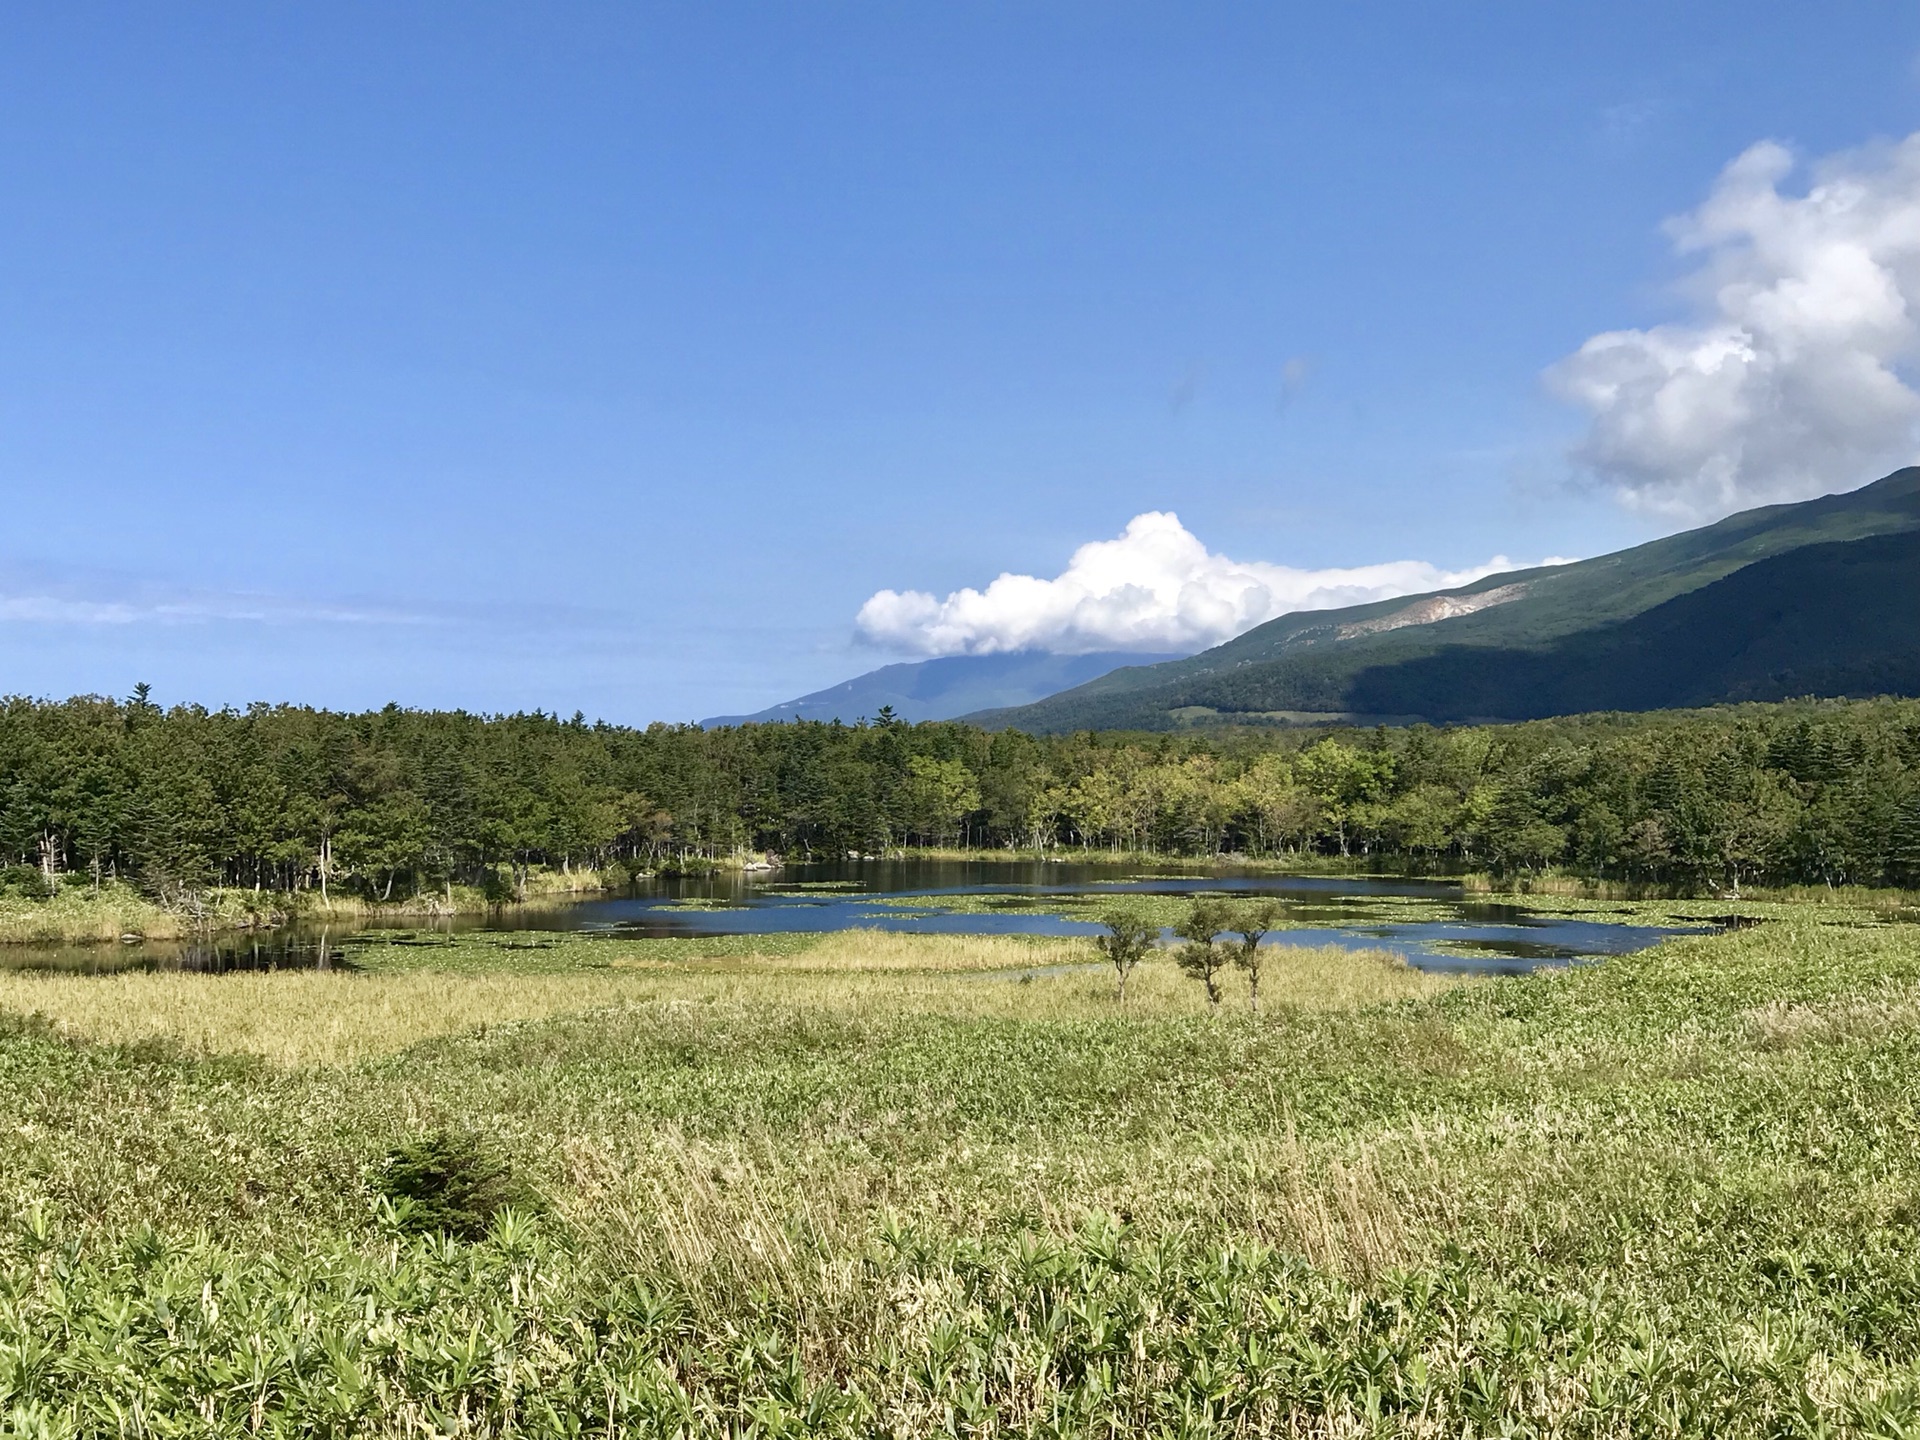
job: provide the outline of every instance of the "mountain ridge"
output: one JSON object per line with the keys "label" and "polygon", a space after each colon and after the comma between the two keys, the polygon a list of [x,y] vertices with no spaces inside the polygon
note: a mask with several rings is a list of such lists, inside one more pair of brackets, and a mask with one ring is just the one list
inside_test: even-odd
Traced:
{"label": "mountain ridge", "polygon": [[[1664,708],[1663,694],[1687,688],[1651,662],[1634,661],[1634,645],[1676,647],[1685,627],[1712,612],[1724,628],[1729,594],[1756,603],[1755,584],[1800,586],[1823,620],[1810,628],[1779,617],[1770,640],[1756,632],[1743,641],[1755,655],[1770,654],[1774,672],[1814,676],[1819,668],[1795,663],[1778,648],[1796,633],[1801,645],[1848,648],[1862,623],[1882,631],[1880,674],[1906,676],[1920,618],[1898,568],[1908,559],[1898,544],[1857,553],[1865,568],[1851,567],[1845,547],[1920,532],[1920,467],[1910,467],[1852,491],[1737,513],[1713,524],[1587,560],[1488,576],[1466,586],[1331,611],[1295,612],[1187,659],[1107,675],[1030,705],[971,713],[963,718],[992,727],[1052,731],[1091,728],[1163,729],[1235,720],[1294,724],[1307,717],[1390,716],[1396,720],[1469,718],[1448,695],[1472,694],[1494,709],[1472,712],[1475,719],[1538,718],[1541,696],[1581,690],[1547,671],[1579,669],[1582,649],[1639,667],[1640,688],[1614,686],[1626,704],[1588,708]],[[1794,565],[1780,565],[1719,596],[1684,603],[1756,566],[1769,566],[1805,549],[1820,552]],[[1821,586],[1843,586],[1856,614],[1836,615],[1816,603]],[[1766,689],[1757,675],[1719,668],[1724,686]],[[1848,675],[1866,675],[1869,657],[1857,654]],[[1828,667],[1826,686],[1855,683]],[[1505,692],[1477,672],[1507,675]],[[1661,618],[1634,629],[1635,620],[1658,611]]]}
{"label": "mountain ridge", "polygon": [[1056,655],[1036,650],[975,656],[955,656],[886,665],[852,679],[748,715],[710,717],[700,722],[702,728],[807,720],[852,723],[887,706],[899,718],[912,721],[952,719],[970,710],[1044,698],[1122,667],[1153,664],[1179,656],[1110,651],[1076,655]]}

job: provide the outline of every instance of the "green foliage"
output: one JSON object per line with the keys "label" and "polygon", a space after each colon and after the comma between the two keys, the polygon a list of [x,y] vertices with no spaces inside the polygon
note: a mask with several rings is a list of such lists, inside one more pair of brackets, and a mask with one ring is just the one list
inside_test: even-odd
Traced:
{"label": "green foliage", "polygon": [[538,1208],[538,1194],[514,1169],[510,1161],[473,1131],[441,1130],[394,1146],[371,1177],[375,1190],[389,1203],[396,1226],[411,1233],[448,1235],[471,1241],[487,1234],[503,1211],[514,1210],[526,1213]]}
{"label": "green foliage", "polygon": [[54,890],[41,869],[23,863],[0,868],[0,896],[36,900],[44,900],[52,897]]}
{"label": "green foliage", "polygon": [[1230,926],[1240,937],[1233,954],[1233,962],[1249,976],[1249,1008],[1257,1012],[1259,1006],[1261,973],[1266,956],[1260,947],[1264,937],[1284,923],[1283,913],[1278,903],[1268,898],[1238,902],[1229,913]]}
{"label": "green foliage", "polygon": [[1186,914],[1173,926],[1175,935],[1186,943],[1176,951],[1176,959],[1183,972],[1203,982],[1210,1008],[1217,1011],[1223,994],[1220,982],[1221,971],[1230,959],[1229,951],[1217,943],[1219,935],[1232,927],[1233,916],[1226,902],[1207,899],[1193,901]]}
{"label": "green foliage", "polygon": [[369,902],[450,900],[460,886],[498,903],[527,898],[534,870],[699,875],[741,847],[804,859],[953,845],[1214,856],[1309,857],[1480,870],[1533,879],[1550,870],[1684,891],[1734,894],[1755,885],[1899,886],[1920,881],[1920,701],[1810,702],[1640,716],[1604,715],[1494,727],[1035,737],[956,724],[767,725],[730,728],[585,726],[542,714],[495,717],[388,709],[359,716],[264,705],[240,713],[80,699],[57,703],[0,701],[0,859],[15,894],[70,876],[94,890],[123,879],[183,910],[205,911],[207,888]]}
{"label": "green foliage", "polygon": [[1107,934],[1094,937],[1094,943],[1099,952],[1115,970],[1117,979],[1117,998],[1124,1004],[1127,979],[1132,971],[1147,955],[1158,939],[1159,927],[1130,911],[1112,911],[1102,915],[1100,923],[1106,927]]}

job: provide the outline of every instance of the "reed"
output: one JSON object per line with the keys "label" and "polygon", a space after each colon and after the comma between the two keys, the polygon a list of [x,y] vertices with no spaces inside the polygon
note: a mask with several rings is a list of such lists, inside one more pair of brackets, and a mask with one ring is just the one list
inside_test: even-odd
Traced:
{"label": "reed", "polygon": [[[910,936],[853,930],[815,939],[793,953],[683,954],[674,941],[583,947],[568,952],[595,960],[592,968],[527,971],[517,967],[519,952],[498,950],[490,937],[473,937],[430,952],[437,965],[382,969],[395,954],[416,962],[404,947],[376,944],[355,950],[362,969],[347,971],[242,971],[211,975],[158,970],[94,975],[0,969],[0,1009],[45,1018],[76,1039],[112,1044],[164,1041],[194,1053],[242,1052],[282,1065],[339,1064],[393,1052],[435,1037],[611,1006],[639,1004],[828,1009],[853,1016],[916,1013],[1063,1019],[1102,1018],[1114,1010],[1110,984],[1087,940],[1035,941],[1020,937]],[[1438,992],[1454,982],[1409,969],[1389,954],[1322,947],[1283,950],[1268,982],[1269,1002],[1310,1009],[1349,1007]],[[1143,966],[1134,999],[1149,1016],[1197,1013],[1169,963]]]}

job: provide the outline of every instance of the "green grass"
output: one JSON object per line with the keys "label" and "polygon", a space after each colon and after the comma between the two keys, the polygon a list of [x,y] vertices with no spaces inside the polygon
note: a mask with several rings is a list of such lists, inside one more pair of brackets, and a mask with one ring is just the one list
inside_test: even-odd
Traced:
{"label": "green grass", "polygon": [[[566,937],[549,949],[507,950],[482,935],[440,947],[366,945],[355,974],[0,978],[0,1315],[0,1427],[27,1435],[1278,1434],[1913,1434],[1920,1407],[1920,927],[1822,925],[1790,914],[1759,930],[1682,942],[1567,973],[1447,986],[1370,956],[1306,951],[1265,974],[1259,1020],[1236,991],[1219,1021],[1164,958],[1141,967],[1123,1014],[1080,943],[875,936],[635,942]],[[450,1168],[469,1144],[537,1203],[485,1212],[477,1240],[417,1234],[392,1181]],[[339,1014],[352,1043],[306,1041]]]}

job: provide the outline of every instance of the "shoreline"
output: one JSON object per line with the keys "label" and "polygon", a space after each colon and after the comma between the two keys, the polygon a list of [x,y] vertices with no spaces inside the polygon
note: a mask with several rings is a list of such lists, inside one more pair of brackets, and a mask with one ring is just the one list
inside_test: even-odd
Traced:
{"label": "shoreline", "polygon": [[1365,856],[1219,854],[1205,857],[1144,851],[1055,847],[1044,852],[1032,849],[925,847],[841,859],[829,857],[791,863],[895,863],[912,860],[989,863],[1121,865],[1216,873],[1229,870],[1316,878],[1418,880],[1459,883],[1465,896],[1664,902],[1760,902],[1828,905],[1887,910],[1920,909],[1920,891],[1888,887],[1797,885],[1744,887],[1739,891],[1578,875],[1560,870],[1502,875],[1456,863],[1430,863]]}
{"label": "shoreline", "polygon": [[187,940],[199,936],[279,930],[291,925],[409,919],[440,919],[542,908],[623,889],[630,883],[622,876],[615,881],[603,872],[577,871],[561,883],[531,883],[524,899],[499,899],[476,887],[454,886],[450,900],[444,891],[381,902],[334,894],[323,903],[315,892],[256,892],[250,889],[222,889],[209,892],[194,909],[170,907],[143,895],[123,883],[107,884],[97,893],[82,879],[49,899],[0,899],[0,947],[57,944],[100,944]]}
{"label": "shoreline", "polygon": [[[84,877],[75,877],[51,899],[0,897],[0,948],[39,945],[106,945],[278,930],[292,925],[446,919],[540,910],[626,890],[634,881],[623,871],[531,872],[523,899],[510,899],[467,885],[381,902],[350,895],[332,895],[323,904],[316,892],[210,891],[189,908],[163,905],[122,882],[110,882],[96,891]],[[1506,877],[1426,866],[1389,867],[1357,857],[1174,856],[1122,851],[1054,852],[1043,857],[1031,851],[932,849],[809,863],[877,864],[921,861],[1112,865],[1156,868],[1197,875],[1230,871],[1352,879],[1425,880],[1459,883],[1463,897],[1551,902],[1784,903],[1895,914],[1920,911],[1920,894],[1897,890],[1811,887],[1749,888],[1735,895],[1549,873]],[[788,866],[751,854],[693,869],[685,878],[722,873],[777,874]]]}
{"label": "shoreline", "polygon": [[659,870],[631,873],[623,868],[532,869],[527,874],[524,896],[515,899],[477,886],[458,885],[383,902],[335,892],[323,902],[316,890],[261,891],[240,887],[218,887],[196,898],[192,906],[170,906],[147,896],[125,881],[109,881],[96,888],[86,874],[67,874],[55,896],[43,899],[0,894],[0,951],[15,945],[102,944],[185,940],[199,936],[275,930],[296,924],[446,918],[532,910],[625,890],[639,878],[690,878],[721,873],[777,872],[780,866],[762,853],[744,851],[716,860],[700,857],[667,862]]}

